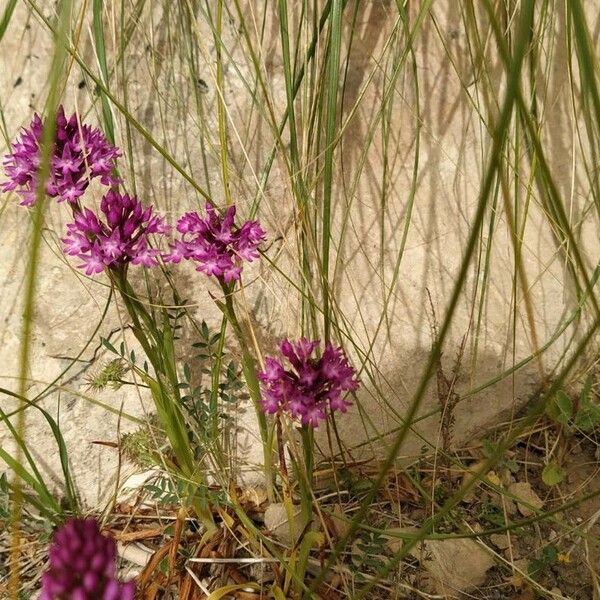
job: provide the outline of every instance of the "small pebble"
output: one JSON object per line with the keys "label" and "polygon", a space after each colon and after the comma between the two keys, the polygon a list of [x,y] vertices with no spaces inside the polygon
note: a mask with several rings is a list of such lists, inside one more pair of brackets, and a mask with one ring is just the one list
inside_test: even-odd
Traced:
{"label": "small pebble", "polygon": [[490,541],[498,548],[501,550],[507,549],[509,546],[509,540],[507,534],[492,534],[490,537]]}
{"label": "small pebble", "polygon": [[197,83],[199,91],[203,94],[207,94],[209,92],[209,88],[207,84],[204,79],[200,78],[198,78]]}

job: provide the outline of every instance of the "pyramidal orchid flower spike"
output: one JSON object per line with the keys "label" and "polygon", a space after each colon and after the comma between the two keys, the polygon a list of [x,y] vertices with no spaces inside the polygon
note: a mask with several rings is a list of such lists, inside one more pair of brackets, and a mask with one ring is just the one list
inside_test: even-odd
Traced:
{"label": "pyramidal orchid flower spike", "polygon": [[251,262],[259,257],[258,246],[265,238],[265,233],[257,221],[247,221],[239,228],[234,225],[236,206],[229,207],[224,216],[220,216],[208,202],[205,208],[207,215],[203,220],[197,212],[188,212],[178,220],[177,230],[182,236],[171,245],[170,252],[163,256],[164,260],[177,264],[183,259],[191,260],[197,263],[197,270],[216,277],[225,284],[240,279],[243,261]]}
{"label": "pyramidal orchid flower spike", "polygon": [[101,220],[91,209],[87,208],[75,213],[75,221],[67,226],[67,235],[63,240],[65,254],[79,257],[83,262],[79,267],[85,269],[86,276],[101,272],[107,267],[115,269],[127,264],[139,264],[149,267],[156,266],[160,251],[150,247],[149,235],[164,235],[170,233],[170,228],[160,216],[154,215],[152,207],[144,208],[136,197],[110,190],[102,199],[100,209],[105,219]]}
{"label": "pyramidal orchid flower spike", "polygon": [[267,413],[273,414],[283,411],[287,412],[294,418],[300,419],[302,424],[317,427],[319,423],[327,418],[327,409],[345,412],[350,403],[343,398],[344,393],[356,390],[359,385],[355,370],[349,363],[342,349],[327,343],[320,359],[311,356],[320,343],[303,338],[295,343],[285,340],[280,343],[280,350],[290,366],[284,365],[284,361],[271,357],[265,357],[265,370],[257,374],[263,385],[262,409]]}
{"label": "pyramidal orchid flower spike", "polygon": [[[111,186],[117,183],[111,176],[115,159],[121,155],[120,151],[108,142],[105,136],[99,129],[80,123],[75,113],[67,119],[62,106],[57,110],[55,139],[51,157],[49,177],[46,183],[46,193],[62,202],[76,203],[84,193],[93,178],[98,178],[103,185]],[[24,129],[19,139],[12,144],[12,152],[4,157],[3,168],[8,180],[0,184],[0,189],[4,191],[14,191],[21,196],[21,205],[30,206],[35,203],[41,157],[40,148],[44,126],[40,117],[36,113],[29,127]]]}
{"label": "pyramidal orchid flower spike", "polygon": [[116,544],[113,538],[102,536],[97,523],[94,519],[70,519],[55,532],[49,551],[49,568],[42,576],[42,592],[39,600],[133,600],[135,595],[135,581],[120,583],[116,576]]}

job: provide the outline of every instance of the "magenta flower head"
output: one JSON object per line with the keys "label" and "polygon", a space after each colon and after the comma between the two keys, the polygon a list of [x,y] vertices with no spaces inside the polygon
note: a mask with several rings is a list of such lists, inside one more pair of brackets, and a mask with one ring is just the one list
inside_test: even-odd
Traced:
{"label": "magenta flower head", "polygon": [[[85,191],[93,178],[100,178],[101,184],[110,185],[116,183],[111,174],[115,159],[121,154],[119,150],[110,144],[99,129],[80,123],[75,112],[68,120],[61,105],[57,113],[55,139],[51,157],[49,177],[46,183],[46,193],[51,197],[56,197],[59,202],[65,201],[76,203]],[[3,163],[4,171],[9,180],[0,185],[2,191],[16,191],[22,198],[21,205],[32,206],[35,202],[41,158],[40,149],[44,127],[40,116],[36,114],[29,128],[24,129],[19,140],[12,144],[12,152],[5,156]]]}
{"label": "magenta flower head", "polygon": [[171,245],[171,251],[162,257],[168,262],[178,263],[183,259],[194,260],[198,265],[196,270],[215,276],[222,282],[226,284],[241,278],[243,260],[250,262],[258,258],[258,246],[265,238],[265,234],[257,221],[247,221],[239,228],[234,225],[236,206],[230,206],[222,218],[211,205],[206,203],[207,218],[203,219],[195,212],[186,213],[178,220],[177,230],[182,236]]}
{"label": "magenta flower head", "polygon": [[75,221],[67,226],[67,237],[63,239],[65,254],[77,256],[83,261],[79,268],[84,268],[87,275],[101,272],[107,267],[116,269],[128,264],[141,264],[147,267],[158,265],[157,257],[160,251],[150,247],[149,236],[153,234],[165,235],[171,230],[162,217],[154,215],[152,207],[144,208],[136,197],[110,190],[102,199],[100,207],[105,219],[101,221],[94,212],[87,208],[75,213]]}
{"label": "magenta flower head", "polygon": [[293,343],[287,340],[280,342],[280,351],[290,364],[288,369],[281,360],[271,357],[265,357],[265,370],[257,375],[263,385],[262,407],[266,413],[273,414],[283,411],[289,412],[293,418],[299,418],[303,425],[319,426],[319,422],[327,418],[327,409],[345,412],[350,403],[343,398],[344,392],[355,391],[359,385],[355,370],[350,365],[342,349],[327,343],[320,359],[312,356],[320,341],[312,341],[302,338],[299,342]]}
{"label": "magenta flower head", "polygon": [[49,568],[42,576],[42,592],[39,600],[133,600],[135,595],[135,581],[120,583],[116,576],[116,545],[114,539],[102,535],[96,521],[91,519],[70,519],[55,532],[49,551]]}

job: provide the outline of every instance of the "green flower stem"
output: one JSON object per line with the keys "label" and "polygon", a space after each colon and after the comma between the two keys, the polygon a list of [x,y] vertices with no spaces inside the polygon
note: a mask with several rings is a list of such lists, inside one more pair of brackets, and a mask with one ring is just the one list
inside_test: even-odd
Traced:
{"label": "green flower stem", "polygon": [[119,292],[133,324],[132,331],[143,349],[154,370],[156,379],[146,375],[142,375],[144,382],[150,389],[160,421],[165,430],[176,458],[180,474],[194,485],[195,490],[190,495],[189,500],[200,520],[209,531],[214,531],[215,525],[206,494],[206,488],[203,477],[196,467],[193,453],[190,447],[185,420],[179,404],[179,392],[172,334],[167,318],[164,319],[162,333],[157,327],[153,319],[137,296],[126,278],[126,270],[115,272],[111,270],[110,275],[113,283]]}
{"label": "green flower stem", "polygon": [[[220,430],[219,428],[221,419],[219,414],[220,380],[223,358],[224,344],[228,319],[223,313],[217,349],[211,367],[211,386],[209,404],[210,413],[211,417],[210,422],[210,435],[206,445],[212,450],[212,456],[216,469],[222,472],[227,472],[228,460],[220,439]],[[179,304],[178,296],[175,301]]]}
{"label": "green flower stem", "polygon": [[153,346],[144,333],[144,329],[140,320],[140,316],[146,312],[144,307],[134,294],[131,287],[128,283],[125,276],[121,274],[117,275],[110,271],[109,275],[115,287],[118,291],[130,317],[133,323],[132,331],[155,369],[157,365],[157,357]]}
{"label": "green flower stem", "polygon": [[314,432],[313,428],[307,425],[302,425],[300,430],[302,441],[306,473],[307,479],[312,486],[313,479],[314,457]]}
{"label": "green flower stem", "polygon": [[211,427],[213,440],[215,441],[215,445],[219,450],[217,442],[219,435],[219,418],[218,411],[219,389],[219,385],[222,361],[227,324],[227,316],[223,314],[215,362],[212,368],[212,384],[210,402],[210,409],[212,417]]}
{"label": "green flower stem", "polygon": [[[300,471],[299,476],[303,523],[305,525],[309,523],[312,516],[312,506],[313,498],[311,492],[313,486],[314,452],[314,431],[312,427],[304,425],[300,428],[304,459],[304,477]],[[299,464],[299,471],[302,468]]]}
{"label": "green flower stem", "polygon": [[250,396],[253,402],[257,417],[263,447],[265,476],[269,500],[273,502],[274,496],[273,487],[274,481],[273,462],[272,457],[273,435],[269,431],[266,417],[261,406],[261,395],[257,372],[255,359],[247,344],[240,324],[237,318],[233,302],[232,287],[222,284],[226,304],[219,303],[231,325],[240,346],[242,354],[242,368]]}
{"label": "green flower stem", "polygon": [[277,446],[282,484],[283,501],[287,516],[291,538],[297,540],[297,536],[308,527],[312,517],[312,508],[311,495],[307,488],[305,479],[302,474],[297,472],[297,478],[300,484],[301,498],[301,512],[302,520],[300,526],[300,531],[297,531],[298,525],[296,522],[293,499],[291,491],[290,482],[285,456],[284,438],[281,417],[278,413],[275,418],[277,441]]}

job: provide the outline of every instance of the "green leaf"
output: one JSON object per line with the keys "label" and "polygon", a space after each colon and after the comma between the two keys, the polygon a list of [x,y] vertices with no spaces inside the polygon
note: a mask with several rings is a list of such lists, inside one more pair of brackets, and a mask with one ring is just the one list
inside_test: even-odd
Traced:
{"label": "green leaf", "polygon": [[[54,514],[60,514],[61,508],[58,502],[47,486],[45,481],[36,463],[23,439],[7,417],[5,412],[0,407],[0,421],[4,423],[9,430],[15,442],[20,448],[31,468],[29,472],[21,463],[0,446],[0,457],[25,483],[33,488],[45,509]],[[60,456],[64,474],[67,493],[73,509],[77,509],[73,484],[68,470],[67,453],[63,438],[57,425],[47,412],[38,406],[34,405],[46,418],[52,429],[58,444]],[[33,404],[23,396],[18,396],[27,406]],[[3,393],[14,394],[2,389]]]}
{"label": "green leaf", "polygon": [[556,485],[564,480],[566,474],[565,470],[554,461],[547,464],[543,470],[542,475],[542,479],[545,485],[550,487]]}
{"label": "green leaf", "polygon": [[101,337],[101,342],[107,349],[115,354],[119,354],[115,347],[111,344],[107,338]]}
{"label": "green leaf", "polygon": [[16,6],[17,2],[16,0],[9,0],[8,4],[7,4],[2,17],[0,21],[0,40],[2,39],[7,29],[13,14],[14,10]]}
{"label": "green leaf", "polygon": [[159,570],[165,575],[167,575],[168,571],[169,562],[169,558],[165,557],[159,564]]}
{"label": "green leaf", "polygon": [[592,386],[593,382],[593,378],[590,376],[588,376],[585,381],[581,394],[580,399],[580,404],[583,405],[589,402],[590,399]]}
{"label": "green leaf", "polygon": [[533,578],[540,573],[545,569],[546,565],[543,560],[537,559],[533,559],[528,564],[528,575]]}
{"label": "green leaf", "polygon": [[560,389],[546,407],[546,414],[554,421],[566,427],[573,415],[573,407],[572,402],[568,395]]}
{"label": "green leaf", "polygon": [[244,589],[248,588],[257,590],[260,589],[258,585],[254,583],[244,583],[242,584],[235,584],[227,585],[218,589],[214,591],[208,596],[207,600],[220,600],[235,591]]}
{"label": "green leaf", "polygon": [[503,462],[513,475],[520,471],[520,466],[517,461],[511,458],[506,458]]}
{"label": "green leaf", "polygon": [[600,426],[600,405],[596,404],[588,395],[581,398],[581,403],[575,419],[575,427],[585,432],[590,432]]}
{"label": "green leaf", "polygon": [[312,531],[307,531],[304,536],[301,544],[298,559],[297,572],[300,578],[304,579],[311,551],[313,548],[317,548],[324,543],[324,535],[322,532]]}
{"label": "green leaf", "polygon": [[552,543],[544,548],[542,553],[543,559],[547,564],[551,564],[556,562],[558,558],[558,550]]}

